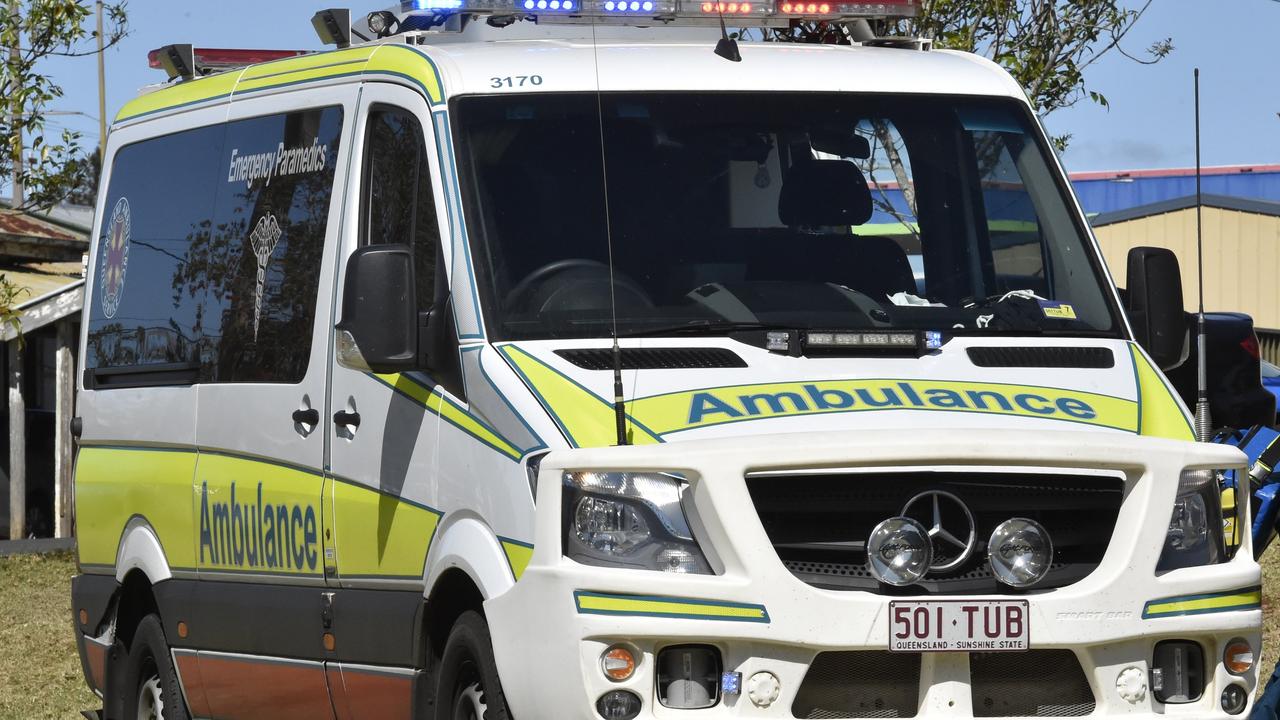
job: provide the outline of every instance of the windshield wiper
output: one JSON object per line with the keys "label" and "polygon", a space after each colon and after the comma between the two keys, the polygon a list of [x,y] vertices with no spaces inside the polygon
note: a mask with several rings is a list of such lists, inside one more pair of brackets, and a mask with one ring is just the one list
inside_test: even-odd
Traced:
{"label": "windshield wiper", "polygon": [[794,330],[798,328],[754,322],[742,322],[713,320],[711,321],[695,321],[687,323],[645,328],[619,333],[618,337],[647,337],[667,335],[699,335],[708,336],[723,335],[731,332],[787,329]]}

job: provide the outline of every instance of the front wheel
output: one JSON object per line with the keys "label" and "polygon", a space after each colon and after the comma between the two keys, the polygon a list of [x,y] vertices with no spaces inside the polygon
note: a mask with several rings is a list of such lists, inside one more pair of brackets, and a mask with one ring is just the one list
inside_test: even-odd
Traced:
{"label": "front wheel", "polygon": [[437,720],[510,720],[511,716],[499,680],[487,623],[478,612],[469,611],[462,614],[452,628],[438,669],[436,698]]}
{"label": "front wheel", "polygon": [[143,618],[136,629],[127,659],[121,690],[124,694],[124,720],[190,720],[180,691],[177,675],[172,661],[159,618],[152,613]]}

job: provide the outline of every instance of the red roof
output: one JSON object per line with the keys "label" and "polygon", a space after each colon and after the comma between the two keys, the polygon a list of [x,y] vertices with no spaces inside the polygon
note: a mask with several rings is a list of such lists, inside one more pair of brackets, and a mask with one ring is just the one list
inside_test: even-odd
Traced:
{"label": "red roof", "polygon": [[[1138,178],[1181,177],[1194,176],[1195,168],[1187,168],[1081,172],[1069,173],[1071,181],[1111,180]],[[1244,174],[1280,173],[1280,165],[1240,165],[1236,166],[1202,167],[1202,175],[1209,176]]]}

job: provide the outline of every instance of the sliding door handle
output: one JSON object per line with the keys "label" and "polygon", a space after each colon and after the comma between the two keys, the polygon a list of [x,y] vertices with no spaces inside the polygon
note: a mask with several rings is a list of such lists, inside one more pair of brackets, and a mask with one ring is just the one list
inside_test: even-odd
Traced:
{"label": "sliding door handle", "polygon": [[338,411],[333,416],[334,423],[339,426],[346,427],[353,427],[358,428],[361,421],[360,413],[356,412]]}

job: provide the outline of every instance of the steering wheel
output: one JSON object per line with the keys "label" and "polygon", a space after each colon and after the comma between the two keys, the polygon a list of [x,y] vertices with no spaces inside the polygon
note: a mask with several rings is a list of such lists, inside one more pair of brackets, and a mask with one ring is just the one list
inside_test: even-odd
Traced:
{"label": "steering wheel", "polygon": [[[552,277],[574,271],[579,271],[583,275],[597,275],[602,274],[607,277],[609,272],[609,266],[596,260],[581,258],[566,258],[549,263],[535,270],[519,282],[507,295],[507,306],[511,308],[523,308]],[[616,291],[624,291],[640,299],[645,306],[652,308],[653,304],[646,291],[635,282],[615,269],[613,284]],[[545,302],[543,307],[529,309],[541,312],[545,307]]]}

